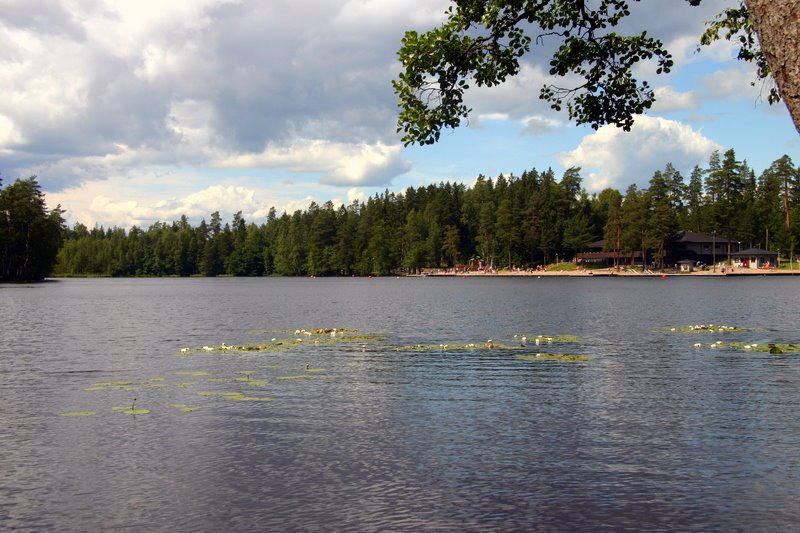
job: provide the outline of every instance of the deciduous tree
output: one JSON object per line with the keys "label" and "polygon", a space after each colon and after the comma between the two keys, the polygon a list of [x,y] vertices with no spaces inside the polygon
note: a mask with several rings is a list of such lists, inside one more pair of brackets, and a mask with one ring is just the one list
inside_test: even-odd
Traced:
{"label": "deciduous tree", "polygon": [[[673,66],[672,57],[661,41],[649,35],[646,29],[625,36],[616,29],[639,0],[467,0],[454,0],[442,25],[424,33],[407,31],[398,54],[404,69],[393,83],[399,106],[398,127],[405,143],[431,144],[438,141],[442,129],[458,127],[471,111],[464,102],[464,95],[471,85],[491,87],[502,83],[520,72],[520,58],[529,53],[533,41],[556,40],[557,48],[549,60],[550,76],[579,81],[569,88],[549,83],[540,89],[539,96],[558,111],[565,107],[571,119],[596,129],[603,124],[614,124],[629,131],[636,115],[649,109],[656,98],[649,81],[636,78],[635,67],[643,61],[655,61],[657,74],[669,72]],[[701,38],[705,45],[721,37],[735,39],[740,45],[740,59],[757,62],[759,76],[763,78],[773,74],[778,88],[770,93],[770,102],[782,96],[800,133],[800,4],[795,0],[745,0],[722,14]],[[692,6],[700,5],[701,0],[685,0]]]}

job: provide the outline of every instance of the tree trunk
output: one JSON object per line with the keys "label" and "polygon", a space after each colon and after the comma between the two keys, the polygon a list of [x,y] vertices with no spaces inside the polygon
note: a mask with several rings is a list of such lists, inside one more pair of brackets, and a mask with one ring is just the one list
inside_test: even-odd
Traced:
{"label": "tree trunk", "polygon": [[749,12],[758,35],[761,49],[770,67],[781,97],[788,109],[798,133],[800,133],[800,3],[796,0],[745,0]]}

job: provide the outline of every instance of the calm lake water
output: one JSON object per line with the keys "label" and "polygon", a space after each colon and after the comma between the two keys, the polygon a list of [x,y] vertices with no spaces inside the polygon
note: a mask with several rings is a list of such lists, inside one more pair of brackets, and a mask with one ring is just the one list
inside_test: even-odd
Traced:
{"label": "calm lake water", "polygon": [[[800,342],[800,278],[701,279],[401,279],[373,279],[209,279],[65,280],[29,286],[0,286],[0,530],[43,531],[790,531],[800,525],[800,355],[708,348],[709,342]],[[295,347],[296,328],[350,328],[367,338],[349,342],[301,335],[305,342]],[[757,329],[738,333],[670,333],[670,325],[721,324]],[[272,342],[285,344],[269,352],[203,352],[199,347]],[[517,356],[539,352],[587,355],[585,362],[521,361]],[[533,345],[538,335],[578,335],[578,342]],[[236,400],[213,393],[236,392],[273,401]],[[151,413],[133,416],[111,408],[131,405]],[[65,417],[64,412],[95,411],[93,416]],[[522,333],[529,337],[526,349],[519,346]],[[489,337],[500,347],[484,348]],[[183,413],[180,404],[198,409]]]}

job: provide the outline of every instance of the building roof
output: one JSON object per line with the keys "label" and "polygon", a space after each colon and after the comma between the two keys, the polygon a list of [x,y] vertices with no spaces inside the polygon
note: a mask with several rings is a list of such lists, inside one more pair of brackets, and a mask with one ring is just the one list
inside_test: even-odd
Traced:
{"label": "building roof", "polygon": [[642,255],[642,251],[628,252],[621,252],[618,253],[611,251],[605,252],[580,252],[575,255],[576,259],[589,260],[608,260],[617,258],[622,259],[641,259]]}
{"label": "building roof", "polygon": [[[738,244],[738,242],[724,238],[718,235],[710,235],[698,233],[690,231],[683,231],[674,235],[671,240],[674,243],[691,243],[714,244],[721,245],[729,243]],[[591,243],[584,246],[588,250],[604,250],[607,242],[606,238]]]}
{"label": "building roof", "polygon": [[731,254],[731,256],[757,256],[761,255],[762,256],[766,255],[771,256],[776,256],[779,254],[776,252],[762,249],[758,248],[749,248],[749,249],[737,252]]}
{"label": "building roof", "polygon": [[605,246],[606,242],[606,239],[602,239],[591,243],[585,246],[588,249],[603,250]]}
{"label": "building roof", "polygon": [[676,242],[685,243],[714,243],[721,244],[719,243],[738,242],[736,241],[730,241],[727,239],[719,236],[703,234],[690,231],[684,231],[676,235]]}

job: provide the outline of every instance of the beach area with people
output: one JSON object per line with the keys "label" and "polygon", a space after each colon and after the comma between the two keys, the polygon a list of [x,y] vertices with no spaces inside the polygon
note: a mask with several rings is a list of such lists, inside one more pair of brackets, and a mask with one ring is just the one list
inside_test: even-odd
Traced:
{"label": "beach area with people", "polygon": [[754,269],[728,266],[708,267],[702,270],[695,270],[688,272],[682,272],[676,269],[660,270],[641,269],[640,267],[631,267],[581,268],[569,263],[561,263],[538,269],[499,269],[489,268],[477,270],[457,269],[450,268],[428,269],[422,272],[419,276],[428,277],[612,277],[616,276],[627,277],[653,277],[657,278],[672,277],[691,277],[700,276],[704,277],[761,276],[785,276],[800,275],[800,268],[764,268]]}

